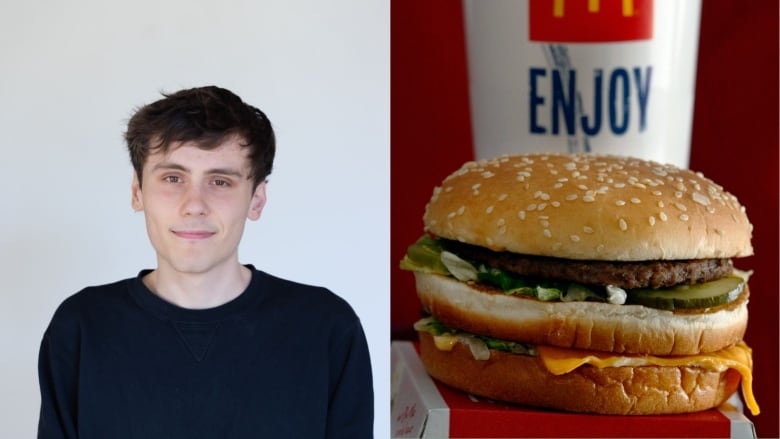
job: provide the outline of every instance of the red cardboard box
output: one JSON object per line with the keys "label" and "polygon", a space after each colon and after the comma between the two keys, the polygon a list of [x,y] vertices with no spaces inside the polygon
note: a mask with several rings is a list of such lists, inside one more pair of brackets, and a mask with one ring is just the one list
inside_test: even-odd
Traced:
{"label": "red cardboard box", "polygon": [[606,438],[629,437],[637,438],[644,437],[663,438],[667,437],[756,438],[752,422],[744,416],[742,402],[736,394],[720,408],[692,414],[657,416],[615,416],[566,413],[506,404],[475,397],[450,388],[433,380],[425,371],[414,343],[407,341],[393,341],[392,346],[391,431],[394,438],[492,438],[529,437],[548,438],[597,437]]}

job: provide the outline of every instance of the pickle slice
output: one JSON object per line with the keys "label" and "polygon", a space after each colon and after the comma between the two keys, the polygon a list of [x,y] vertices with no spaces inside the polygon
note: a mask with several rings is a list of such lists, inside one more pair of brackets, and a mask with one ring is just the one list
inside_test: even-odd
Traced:
{"label": "pickle slice", "polygon": [[698,309],[714,307],[734,301],[744,290],[745,282],[743,278],[735,276],[729,276],[714,281],[691,285],[680,285],[665,289],[633,289],[627,291],[627,304],[638,304],[654,308],[667,310],[682,309]]}

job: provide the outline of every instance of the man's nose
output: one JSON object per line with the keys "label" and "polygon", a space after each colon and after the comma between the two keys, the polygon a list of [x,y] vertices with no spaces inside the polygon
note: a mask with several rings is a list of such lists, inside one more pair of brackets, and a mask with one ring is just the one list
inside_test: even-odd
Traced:
{"label": "man's nose", "polygon": [[202,189],[196,185],[192,185],[187,188],[182,206],[182,214],[189,216],[195,216],[206,215],[210,212]]}

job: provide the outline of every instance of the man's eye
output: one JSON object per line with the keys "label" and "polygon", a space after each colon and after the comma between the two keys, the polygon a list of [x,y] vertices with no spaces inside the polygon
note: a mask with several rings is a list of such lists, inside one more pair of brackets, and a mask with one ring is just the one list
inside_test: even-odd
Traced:
{"label": "man's eye", "polygon": [[164,181],[171,183],[179,183],[181,182],[181,178],[178,176],[166,176],[165,178],[164,176]]}
{"label": "man's eye", "polygon": [[230,186],[230,183],[228,181],[224,180],[216,179],[218,180],[214,180],[214,185],[222,187],[226,187]]}

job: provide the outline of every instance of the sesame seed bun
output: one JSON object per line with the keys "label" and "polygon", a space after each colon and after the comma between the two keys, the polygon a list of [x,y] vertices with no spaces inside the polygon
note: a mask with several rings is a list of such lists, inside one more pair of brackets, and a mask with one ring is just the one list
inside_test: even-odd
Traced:
{"label": "sesame seed bun", "polygon": [[525,154],[467,163],[448,177],[434,191],[423,218],[426,231],[438,236],[500,251],[571,259],[621,261],[672,260],[741,257],[752,255],[751,237],[752,226],[737,198],[699,173],[653,162],[630,158],[581,154]]}
{"label": "sesame seed bun", "polygon": [[732,369],[717,372],[689,366],[657,366],[597,368],[586,365],[564,375],[555,375],[549,372],[537,357],[509,354],[492,350],[488,360],[475,360],[467,346],[457,343],[450,352],[436,347],[430,334],[420,332],[420,345],[421,359],[430,375],[444,383],[479,396],[527,405],[579,412],[626,415],[670,414],[705,410],[721,405],[737,388],[740,381],[740,374]]}

